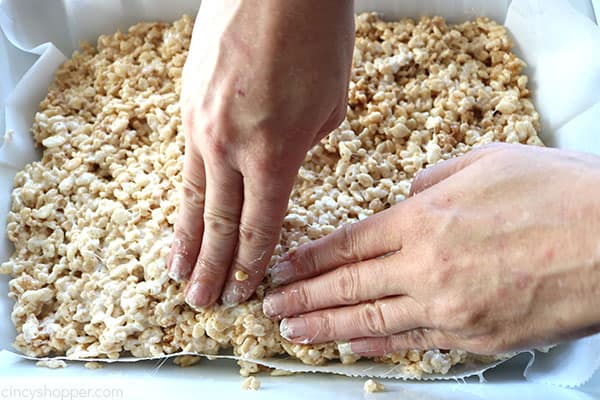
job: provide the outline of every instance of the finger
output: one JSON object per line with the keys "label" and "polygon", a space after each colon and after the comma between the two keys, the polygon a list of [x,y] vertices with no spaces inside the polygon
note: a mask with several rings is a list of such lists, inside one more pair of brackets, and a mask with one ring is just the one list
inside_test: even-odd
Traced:
{"label": "finger", "polygon": [[313,312],[297,318],[288,318],[281,321],[280,326],[280,332],[283,337],[293,342],[303,344],[328,342],[334,340],[345,340],[354,338],[388,336],[400,332],[417,328],[426,325],[425,314],[421,305],[408,295],[379,300],[371,303]]}
{"label": "finger", "polygon": [[415,195],[444,180],[470,165],[477,160],[493,151],[500,150],[506,148],[506,144],[502,143],[492,143],[465,154],[465,155],[446,160],[422,170],[417,174],[412,183],[409,196]]}
{"label": "finger", "polygon": [[205,192],[205,181],[204,162],[202,158],[191,146],[185,153],[182,175],[182,193],[177,220],[175,225],[174,236],[168,262],[168,269],[169,277],[178,282],[188,279],[195,263],[200,249],[204,226],[203,219]]}
{"label": "finger", "polygon": [[341,344],[338,346],[341,356],[358,355],[368,357],[380,356],[400,351],[413,349],[418,350],[443,349],[449,349],[457,347],[451,338],[450,338],[440,330],[434,329],[419,328],[386,337],[370,338],[361,338],[352,340],[348,343]]}
{"label": "finger", "polygon": [[263,301],[263,311],[266,316],[273,318],[281,318],[300,314],[316,310],[329,308],[344,305],[350,305],[385,297],[406,294],[406,291],[401,289],[402,277],[398,276],[391,264],[399,262],[399,260],[393,257],[374,259],[338,268],[325,274],[306,280],[294,283],[273,291]]}
{"label": "finger", "polygon": [[250,175],[248,178],[244,177],[244,201],[239,228],[239,239],[236,253],[222,297],[223,304],[234,305],[249,298],[261,282],[275,246],[279,239],[283,218],[287,208],[289,196],[293,182],[293,178],[285,179],[278,182],[272,175],[268,175],[268,182]]}
{"label": "finger", "polygon": [[204,307],[212,304],[219,298],[226,277],[231,264],[238,237],[239,218],[242,205],[242,179],[240,173],[222,165],[211,167],[207,164],[207,177],[206,198],[204,212],[204,231],[201,247],[187,292],[186,301],[193,307]]}
{"label": "finger", "polygon": [[390,223],[390,213],[389,209],[355,223],[343,225],[340,229],[318,240],[301,246],[290,252],[270,270],[273,284],[280,285],[315,276],[331,270],[342,265],[349,264],[399,251],[402,247],[402,226],[408,226],[408,212],[399,213],[395,212],[394,223]]}

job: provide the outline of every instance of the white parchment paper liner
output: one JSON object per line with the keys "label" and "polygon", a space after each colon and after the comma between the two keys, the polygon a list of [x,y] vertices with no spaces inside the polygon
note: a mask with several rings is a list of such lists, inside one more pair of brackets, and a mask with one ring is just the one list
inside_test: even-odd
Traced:
{"label": "white parchment paper liner", "polygon": [[[505,23],[515,40],[517,54],[529,64],[527,71],[535,96],[534,101],[542,117],[543,129],[542,137],[546,144],[568,149],[600,153],[600,29],[590,20],[576,12],[566,0],[498,0],[491,2],[483,0],[402,0],[357,0],[357,11],[377,11],[389,18],[424,15],[441,15],[454,22],[484,15]],[[16,84],[4,106],[4,127],[15,132],[0,140],[0,260],[7,260],[13,250],[5,231],[14,174],[27,163],[41,158],[29,133],[33,116],[46,93],[55,70],[77,46],[79,40],[95,41],[99,34],[110,33],[144,20],[172,21],[184,13],[195,14],[199,0],[174,0],[167,5],[159,0],[105,1],[84,0],[40,1],[0,0],[0,73],[14,79],[20,67],[34,56],[40,56]],[[586,382],[600,366],[600,334],[559,346],[546,354],[529,351],[531,359],[524,373],[527,379],[567,386],[577,386]],[[321,372],[368,377],[406,378],[394,366],[364,361],[351,365],[330,362],[327,366],[309,366],[290,358],[280,359],[247,360],[271,367],[300,372]],[[2,276],[0,283],[0,348],[8,351],[14,338],[14,328],[9,321],[12,304],[7,297],[7,277]],[[467,364],[455,366],[448,375],[425,375],[423,379],[458,379],[480,374],[502,362],[488,364]],[[135,362],[143,359],[127,357],[116,360],[94,359],[105,362]],[[223,355],[218,358],[241,359],[234,356]],[[56,357],[56,359],[77,360],[69,357]],[[192,353],[178,353],[167,356],[188,355]]]}

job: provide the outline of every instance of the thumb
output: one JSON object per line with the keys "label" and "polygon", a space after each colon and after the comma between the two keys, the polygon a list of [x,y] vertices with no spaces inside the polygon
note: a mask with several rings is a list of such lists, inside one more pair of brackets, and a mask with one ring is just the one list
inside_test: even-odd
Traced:
{"label": "thumb", "polygon": [[413,196],[427,189],[453,175],[494,151],[503,149],[508,146],[503,143],[492,143],[460,156],[443,161],[420,171],[413,180],[410,191],[409,196]]}

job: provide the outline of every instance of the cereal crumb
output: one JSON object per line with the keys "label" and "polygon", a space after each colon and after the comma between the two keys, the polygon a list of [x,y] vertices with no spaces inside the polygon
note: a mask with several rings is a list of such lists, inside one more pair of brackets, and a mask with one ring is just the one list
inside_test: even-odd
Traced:
{"label": "cereal crumb", "polygon": [[11,143],[13,139],[14,131],[13,129],[7,129],[3,137],[4,143]]}
{"label": "cereal crumb", "polygon": [[283,376],[291,376],[295,374],[295,372],[279,369],[274,369],[270,372],[270,376],[280,377]]}
{"label": "cereal crumb", "polygon": [[246,272],[238,270],[238,271],[235,272],[235,279],[238,281],[244,281],[248,279],[248,275]]}
{"label": "cereal crumb", "polygon": [[197,356],[183,355],[185,356],[179,356],[174,358],[173,363],[181,367],[189,367],[198,363],[201,359],[201,357]]}
{"label": "cereal crumb", "polygon": [[91,362],[86,362],[84,365],[85,368],[90,369],[101,369],[105,367],[105,364],[98,362],[93,361]]}
{"label": "cereal crumb", "polygon": [[37,362],[36,361],[36,366],[39,367],[43,367],[51,369],[65,368],[67,367],[67,363],[63,360],[41,360]]}
{"label": "cereal crumb", "polygon": [[256,391],[260,389],[261,384],[260,380],[254,377],[254,376],[250,376],[243,380],[241,387],[245,390],[252,390]]}
{"label": "cereal crumb", "polygon": [[371,393],[382,392],[386,389],[385,388],[383,384],[373,379],[368,379],[364,384],[363,388],[365,393]]}

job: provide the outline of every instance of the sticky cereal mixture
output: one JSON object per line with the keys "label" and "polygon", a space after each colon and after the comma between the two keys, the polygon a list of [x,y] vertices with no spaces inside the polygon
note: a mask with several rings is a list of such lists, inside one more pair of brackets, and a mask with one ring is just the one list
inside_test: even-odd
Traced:
{"label": "sticky cereal mixture", "polygon": [[364,384],[363,387],[363,391],[366,393],[375,393],[382,392],[385,390],[385,386],[380,382],[376,380],[372,379],[368,379]]}
{"label": "sticky cereal mixture", "polygon": [[[64,355],[81,358],[100,357],[115,359],[126,352],[135,357],[158,356],[183,351],[214,355],[222,351],[254,359],[287,354],[309,364],[319,365],[340,358],[336,344],[295,345],[279,337],[278,324],[263,316],[261,302],[265,289],[271,286],[269,276],[251,301],[230,309],[219,305],[198,313],[184,303],[184,286],[168,279],[166,265],[178,203],[184,145],[178,101],[182,73],[194,21],[186,16],[172,23],[139,23],[127,31],[99,37],[96,47],[86,44],[59,68],[31,128],[36,142],[44,147],[43,160],[29,164],[16,175],[7,232],[16,249],[10,260],[0,266],[1,272],[11,275],[10,295],[16,302],[11,316],[18,332],[14,347],[28,356]],[[525,64],[510,52],[512,44],[503,27],[485,18],[449,26],[441,17],[385,22],[373,14],[360,14],[356,21],[357,32],[347,116],[342,124],[307,154],[294,188],[272,264],[291,249],[332,232],[342,225],[362,219],[402,201],[408,194],[412,179],[420,169],[493,141],[542,145],[537,135],[540,126],[522,70]],[[396,365],[396,371],[416,377],[431,373],[447,373],[452,366],[476,356],[460,351],[421,351],[411,350],[376,359]],[[244,377],[265,368],[240,360]],[[192,365],[196,358],[178,358],[180,365]],[[342,357],[342,362],[354,362],[357,357]]]}

